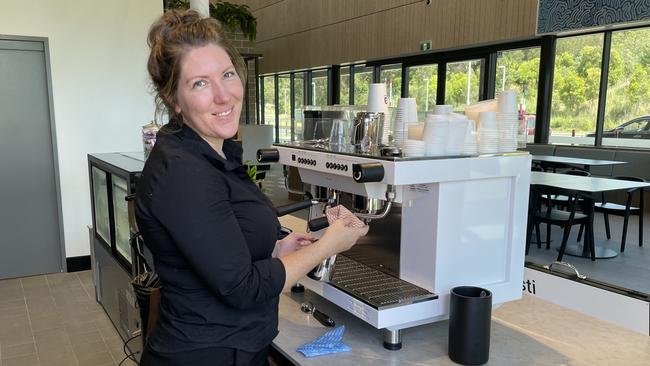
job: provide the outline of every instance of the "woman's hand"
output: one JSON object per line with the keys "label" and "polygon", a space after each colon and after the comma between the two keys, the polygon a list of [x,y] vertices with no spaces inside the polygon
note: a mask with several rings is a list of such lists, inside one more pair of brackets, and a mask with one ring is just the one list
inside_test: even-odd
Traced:
{"label": "woman's hand", "polygon": [[329,245],[330,245],[331,255],[350,249],[357,241],[361,237],[367,234],[369,227],[367,224],[360,228],[352,226],[359,220],[354,217],[349,217],[336,220],[330,224],[323,236],[323,240],[326,237]]}
{"label": "woman's hand", "polygon": [[272,257],[277,258],[282,257],[311,244],[314,242],[315,238],[309,234],[305,233],[298,233],[292,232],[284,238],[276,242],[276,245]]}

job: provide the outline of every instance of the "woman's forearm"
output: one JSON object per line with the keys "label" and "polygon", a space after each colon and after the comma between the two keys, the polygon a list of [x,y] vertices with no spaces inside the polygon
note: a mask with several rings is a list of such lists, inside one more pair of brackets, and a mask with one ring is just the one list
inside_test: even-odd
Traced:
{"label": "woman's forearm", "polygon": [[324,237],[313,244],[285,256],[279,258],[282,262],[284,266],[286,275],[283,291],[288,290],[312,269],[322,262],[326,258],[336,253],[331,250],[333,246],[328,243],[329,238]]}

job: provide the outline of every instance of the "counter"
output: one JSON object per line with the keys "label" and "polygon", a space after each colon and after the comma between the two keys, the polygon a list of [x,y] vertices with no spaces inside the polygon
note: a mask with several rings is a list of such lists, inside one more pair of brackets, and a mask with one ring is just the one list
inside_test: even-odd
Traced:
{"label": "counter", "polygon": [[[650,357],[650,337],[623,328],[551,303],[530,295],[524,295],[521,300],[508,302],[493,310],[489,365],[646,365]],[[402,334],[403,348],[398,351],[389,351],[383,348],[383,333],[318,295],[307,290],[302,294],[283,293],[280,298],[279,323],[279,335],[273,340],[273,347],[296,365],[314,366],[327,365],[456,365],[447,356],[448,321],[442,321],[405,329]],[[328,330],[311,316],[300,311],[299,304],[306,300],[311,301],[316,307],[334,319],[338,325],[346,325],[344,341],[352,348],[351,352],[308,358],[295,351],[297,347],[320,336]],[[306,224],[304,220],[288,215],[280,218],[282,225],[297,231],[305,231]]]}
{"label": "counter", "polygon": [[[650,338],[603,321],[561,307],[526,294],[521,300],[510,302],[493,310],[490,356],[489,365],[645,365],[650,356]],[[359,366],[372,365],[455,365],[447,356],[448,321],[444,321],[405,329],[402,334],[403,348],[398,351],[388,351],[382,347],[382,333],[307,289],[303,294],[282,293],[280,301],[279,334],[273,342],[273,347],[296,365],[312,366],[349,365]],[[338,325],[346,325],[344,341],[352,348],[351,352],[307,358],[295,351],[297,347],[320,336],[328,330],[311,316],[300,311],[299,304],[306,300],[311,301],[316,307],[334,319]]]}

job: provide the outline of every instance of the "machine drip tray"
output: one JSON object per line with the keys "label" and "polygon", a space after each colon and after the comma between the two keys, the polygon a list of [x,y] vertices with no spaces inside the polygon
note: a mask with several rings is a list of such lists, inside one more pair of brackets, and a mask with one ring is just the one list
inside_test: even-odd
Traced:
{"label": "machine drip tray", "polygon": [[379,310],[430,300],[437,299],[437,295],[415,285],[365,265],[343,255],[339,254],[329,282],[333,286],[363,301],[369,305]]}

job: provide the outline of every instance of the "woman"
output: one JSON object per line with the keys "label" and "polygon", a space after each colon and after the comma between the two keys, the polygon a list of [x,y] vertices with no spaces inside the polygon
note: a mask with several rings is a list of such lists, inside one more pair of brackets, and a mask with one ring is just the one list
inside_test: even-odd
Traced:
{"label": "woman", "polygon": [[154,257],[155,266],[163,285],[159,319],[147,342],[141,361],[141,365],[266,365],[267,346],[277,334],[279,293],[290,287],[326,257],[350,248],[359,237],[367,233],[368,227],[354,228],[351,219],[334,221],[320,239],[312,244],[313,238],[306,234],[292,234],[278,241],[279,225],[273,205],[249,178],[241,163],[241,147],[231,139],[237,132],[246,78],[245,67],[240,56],[224,38],[219,23],[212,19],[201,19],[195,11],[167,11],[151,28],[148,39],[151,49],[148,68],[159,102],[170,116],[170,123],[161,129],[155,146],[145,165],[139,185],[136,209],[139,228]]}

